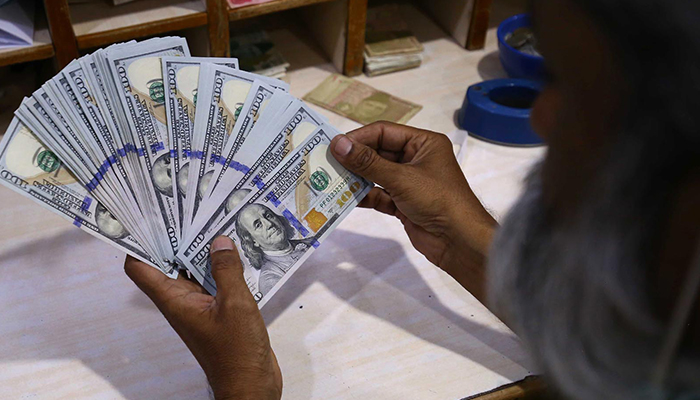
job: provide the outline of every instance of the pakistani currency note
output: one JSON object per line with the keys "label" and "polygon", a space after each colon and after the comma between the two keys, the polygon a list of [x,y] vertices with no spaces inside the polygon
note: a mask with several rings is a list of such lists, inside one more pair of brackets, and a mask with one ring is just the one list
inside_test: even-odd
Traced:
{"label": "pakistani currency note", "polygon": [[199,107],[196,108],[193,141],[193,154],[190,164],[188,175],[188,185],[186,197],[187,205],[185,209],[186,216],[184,229],[188,228],[196,215],[200,204],[208,190],[208,186],[218,162],[222,157],[223,150],[241,112],[242,108],[255,79],[262,79],[276,89],[287,91],[289,86],[284,82],[271,78],[265,78],[250,73],[212,64],[203,64],[200,69],[198,96]]}
{"label": "pakistani currency note", "polygon": [[146,192],[154,194],[151,198],[151,214],[156,225],[153,230],[160,235],[160,242],[164,261],[173,261],[179,240],[176,228],[176,213],[170,164],[170,151],[165,106],[165,91],[161,61],[162,56],[190,56],[186,41],[181,38],[167,38],[151,42],[144,42],[110,51],[107,57],[112,76],[123,108],[127,117],[127,122],[134,140]]}
{"label": "pakistani currency note", "polygon": [[356,80],[336,74],[332,74],[317,87],[305,96],[305,100],[362,124],[367,124],[382,120],[399,123],[405,123],[421,110],[422,106],[400,99],[389,94],[378,90]]}
{"label": "pakistani currency note", "polygon": [[[225,235],[233,239],[242,257],[245,279],[251,292],[261,308],[299,266],[371,189],[373,184],[344,169],[332,156],[329,149],[330,142],[337,132],[327,125],[323,125],[308,136],[270,175],[260,188],[246,196],[241,204],[227,216],[218,227],[205,236],[201,237],[186,250],[181,249],[178,258],[205,288],[212,294],[217,290],[210,271],[209,249],[211,240],[218,235]],[[309,205],[303,211],[296,208],[300,203]],[[299,187],[308,187],[309,191],[299,192]]]}
{"label": "pakistani currency note", "polygon": [[173,182],[173,189],[175,209],[177,214],[176,223],[177,236],[181,238],[182,221],[185,216],[184,210],[189,168],[189,161],[192,151],[191,145],[194,126],[200,67],[202,63],[209,62],[238,70],[238,61],[234,58],[163,57],[161,61],[165,80],[166,114],[168,133],[170,141],[171,174]]}
{"label": "pakistani currency note", "polygon": [[116,247],[130,255],[156,268],[158,263],[148,255],[117,219],[101,204],[94,199],[88,192],[64,166],[60,159],[39,140],[28,127],[15,118],[13,119],[0,144],[0,183],[14,191],[34,200],[44,207],[62,216],[84,231]]}

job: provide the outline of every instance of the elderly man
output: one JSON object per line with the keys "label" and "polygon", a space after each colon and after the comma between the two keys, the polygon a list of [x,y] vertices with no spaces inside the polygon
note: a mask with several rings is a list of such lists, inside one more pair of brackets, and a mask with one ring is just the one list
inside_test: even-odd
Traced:
{"label": "elderly man", "polygon": [[[551,0],[534,2],[536,30],[551,76],[533,110],[532,123],[549,145],[545,160],[532,171],[524,193],[500,228],[475,197],[451,153],[451,144],[443,135],[392,124],[374,124],[334,139],[332,153],[344,166],[382,186],[371,191],[361,205],[398,217],[416,248],[504,319],[521,338],[547,380],[565,397],[579,399],[700,399],[700,302],[697,295],[700,278],[700,125],[700,2],[683,0]],[[282,377],[260,316],[242,280],[238,256],[227,238],[217,238],[212,245],[213,274],[221,291],[197,317],[181,312],[188,291],[201,290],[186,280],[178,283],[178,291],[159,273],[129,259],[126,272],[153,299],[196,356],[208,376],[217,398],[274,399],[281,397]],[[211,314],[230,316],[217,320]]]}

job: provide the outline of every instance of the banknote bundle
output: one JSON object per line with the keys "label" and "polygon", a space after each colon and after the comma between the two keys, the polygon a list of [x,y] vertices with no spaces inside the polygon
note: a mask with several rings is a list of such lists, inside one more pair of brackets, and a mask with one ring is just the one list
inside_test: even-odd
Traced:
{"label": "banknote bundle", "polygon": [[210,272],[209,249],[212,239],[225,234],[235,241],[243,263],[245,280],[261,308],[267,301],[372,187],[371,183],[344,169],[329,152],[330,141],[339,132],[304,102],[289,95],[287,82],[239,70],[237,59],[191,57],[185,40],[176,36],[113,45],[74,61],[22,102],[0,145],[0,182],[66,218],[81,229],[173,277],[186,271],[214,295],[216,286]]}

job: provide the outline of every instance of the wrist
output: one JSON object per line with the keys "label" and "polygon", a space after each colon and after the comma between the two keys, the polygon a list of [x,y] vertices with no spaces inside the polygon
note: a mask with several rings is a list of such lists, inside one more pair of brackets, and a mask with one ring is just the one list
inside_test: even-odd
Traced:
{"label": "wrist", "polygon": [[233,388],[224,388],[216,389],[212,388],[215,400],[277,400],[281,399],[281,393],[272,388],[243,388],[239,389]]}
{"label": "wrist", "polygon": [[281,397],[281,389],[280,385],[276,385],[272,377],[264,376],[247,377],[242,375],[237,375],[236,377],[227,379],[219,378],[209,380],[215,400],[279,400]]}
{"label": "wrist", "polygon": [[498,224],[485,209],[481,208],[482,213],[477,210],[470,213],[468,209],[453,215],[449,230],[445,236],[446,240],[446,249],[439,266],[451,276],[480,301],[484,304],[486,297],[486,267],[488,255],[493,237]]}

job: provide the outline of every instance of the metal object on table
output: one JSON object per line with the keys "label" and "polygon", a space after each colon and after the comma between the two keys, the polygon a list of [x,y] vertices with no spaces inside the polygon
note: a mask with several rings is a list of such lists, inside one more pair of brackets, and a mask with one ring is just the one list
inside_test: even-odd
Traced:
{"label": "metal object on table", "polygon": [[503,21],[499,26],[497,32],[499,51],[499,57],[503,67],[511,78],[526,79],[530,79],[540,81],[544,81],[546,77],[546,71],[544,65],[544,58],[538,53],[536,37],[532,31],[531,16],[528,14],[520,14],[511,17]]}

